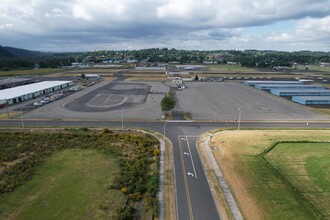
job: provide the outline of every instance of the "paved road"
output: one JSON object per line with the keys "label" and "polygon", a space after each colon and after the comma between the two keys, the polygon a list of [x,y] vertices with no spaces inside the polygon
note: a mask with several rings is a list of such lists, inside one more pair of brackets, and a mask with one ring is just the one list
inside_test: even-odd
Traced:
{"label": "paved road", "polygon": [[[177,213],[178,219],[182,220],[191,219],[189,220],[219,219],[219,215],[217,210],[207,181],[203,170],[199,156],[196,149],[196,141],[199,135],[209,130],[224,127],[237,127],[237,122],[220,123],[204,122],[170,122],[166,123],[162,122],[124,122],[124,128],[139,128],[148,129],[163,133],[165,127],[166,135],[173,143],[176,185]],[[47,121],[39,120],[25,120],[23,124],[27,127],[56,126],[93,127],[121,127],[121,122],[93,121],[75,121],[51,120]],[[310,122],[308,125],[304,122],[293,122],[289,123],[283,122],[241,122],[241,127],[262,128],[268,128],[272,127],[283,128],[302,128],[330,128],[330,122]],[[16,127],[22,125],[20,120],[1,120],[0,127]]]}

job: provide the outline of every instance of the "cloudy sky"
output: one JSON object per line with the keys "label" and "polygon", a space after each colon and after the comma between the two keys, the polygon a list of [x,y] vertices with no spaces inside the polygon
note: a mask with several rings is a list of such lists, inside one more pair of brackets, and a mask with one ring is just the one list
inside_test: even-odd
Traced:
{"label": "cloudy sky", "polygon": [[74,51],[136,49],[158,47],[185,49],[212,50],[217,49],[264,49],[294,51],[299,50],[307,50],[330,51],[330,0],[0,0],[0,45],[17,47],[34,50],[51,51]]}

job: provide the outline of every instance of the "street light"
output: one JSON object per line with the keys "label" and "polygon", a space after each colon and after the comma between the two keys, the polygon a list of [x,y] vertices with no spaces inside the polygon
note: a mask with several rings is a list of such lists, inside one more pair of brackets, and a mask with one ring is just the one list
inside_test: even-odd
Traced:
{"label": "street light", "polygon": [[6,107],[7,115],[9,118],[9,113],[7,100],[6,98],[5,101]]}
{"label": "street light", "polygon": [[165,128],[166,124],[170,121],[165,121],[163,129],[163,136],[165,144],[166,142],[166,129],[165,131],[166,126]]}
{"label": "street light", "polygon": [[22,107],[20,107],[20,114],[21,120],[22,128],[24,128],[24,124],[22,111]]}
{"label": "street light", "polygon": [[240,126],[241,116],[241,110],[238,106],[239,115],[238,122],[238,130],[240,130]]}
{"label": "street light", "polygon": [[124,108],[122,107],[121,115],[122,129],[123,131],[124,127],[124,121],[123,112]]}

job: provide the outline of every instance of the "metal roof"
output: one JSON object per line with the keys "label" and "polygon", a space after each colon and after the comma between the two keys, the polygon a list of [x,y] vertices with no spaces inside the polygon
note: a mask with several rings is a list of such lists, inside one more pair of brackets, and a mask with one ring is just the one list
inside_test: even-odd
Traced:
{"label": "metal roof", "polygon": [[298,85],[294,84],[292,85],[290,84],[286,85],[280,84],[281,85],[277,84],[258,84],[255,86],[262,87],[298,87],[296,88],[303,87],[324,87],[320,85],[313,85],[297,84]]}
{"label": "metal roof", "polygon": [[32,83],[34,84],[25,85],[7,89],[1,90],[0,91],[0,100],[7,100],[29,94],[43,90],[51,88],[57,86],[72,82],[73,81],[42,81],[44,82]]}
{"label": "metal roof", "polygon": [[315,101],[313,100],[318,101],[326,101],[330,100],[330,96],[295,96],[293,97],[298,98],[308,101]]}
{"label": "metal roof", "polygon": [[272,89],[271,92],[274,93],[272,92],[287,93],[329,93],[330,91],[330,90],[326,90],[324,89],[320,90],[306,89]]}

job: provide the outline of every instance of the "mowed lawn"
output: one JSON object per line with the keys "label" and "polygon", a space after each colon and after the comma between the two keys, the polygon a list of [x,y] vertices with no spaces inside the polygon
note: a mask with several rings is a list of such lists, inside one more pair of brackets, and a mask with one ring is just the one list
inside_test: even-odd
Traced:
{"label": "mowed lawn", "polygon": [[330,143],[282,143],[277,145],[269,152],[264,157],[301,192],[304,198],[311,202],[324,217],[330,218]]}
{"label": "mowed lawn", "polygon": [[120,191],[108,189],[118,169],[117,163],[113,156],[102,153],[98,150],[94,149],[67,149],[55,152],[37,168],[34,176],[24,184],[18,187],[15,191],[1,196],[0,199],[0,219],[29,219],[33,220],[38,219],[112,219],[117,209],[125,203],[124,195]]}
{"label": "mowed lawn", "polygon": [[[243,215],[247,219],[314,219],[313,215],[276,173],[266,160],[260,155],[274,143],[280,141],[330,141],[330,130],[316,130],[312,131],[302,130],[297,131],[291,130],[262,130],[256,131],[250,130],[242,131],[227,131],[213,137],[211,147],[213,153],[223,173],[226,180],[230,187]],[[269,152],[268,158],[273,163],[277,161],[279,169],[285,170],[289,180],[295,185],[298,181],[302,183],[296,185],[313,204],[318,205],[318,209],[329,219],[328,213],[330,209],[329,196],[329,160],[330,144],[320,144],[315,148],[304,146],[298,150],[293,147],[283,145],[281,156],[273,154],[279,151]],[[283,154],[287,158],[281,158]],[[303,179],[309,179],[304,183]],[[321,148],[323,152],[318,152]],[[300,164],[296,167],[294,164]]]}

